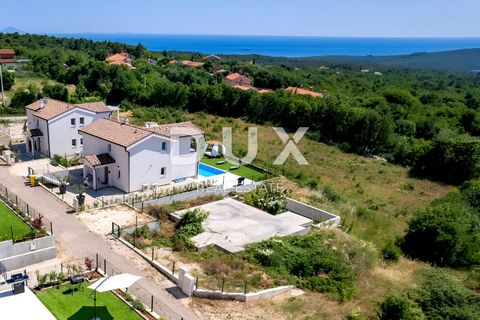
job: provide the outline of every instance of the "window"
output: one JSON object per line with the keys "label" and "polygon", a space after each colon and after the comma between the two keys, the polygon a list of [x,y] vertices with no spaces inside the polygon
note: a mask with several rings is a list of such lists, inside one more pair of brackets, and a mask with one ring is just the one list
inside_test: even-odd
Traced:
{"label": "window", "polygon": [[84,117],[80,117],[79,119],[79,123],[82,127],[84,125],[85,121],[84,122]]}
{"label": "window", "polygon": [[166,150],[167,148],[167,143],[166,142],[162,142],[161,150]]}
{"label": "window", "polygon": [[111,144],[108,144],[107,149],[108,147],[108,152],[111,152],[112,150]]}
{"label": "window", "polygon": [[72,139],[71,144],[73,149],[74,148],[77,146],[77,140],[76,139]]}
{"label": "window", "polygon": [[162,167],[161,170],[161,176],[165,176],[166,174],[166,167]]}
{"label": "window", "polygon": [[80,138],[80,146],[83,146],[83,138]]}
{"label": "window", "polygon": [[71,118],[71,126],[74,127],[75,127],[76,123],[76,119],[75,118]]}

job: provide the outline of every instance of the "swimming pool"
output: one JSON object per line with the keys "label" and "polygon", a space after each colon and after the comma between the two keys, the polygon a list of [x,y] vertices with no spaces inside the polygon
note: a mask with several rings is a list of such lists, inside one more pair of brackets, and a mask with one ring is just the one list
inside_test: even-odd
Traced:
{"label": "swimming pool", "polygon": [[208,177],[209,177],[222,174],[226,172],[223,171],[210,166],[200,163],[199,162],[198,172],[199,176]]}

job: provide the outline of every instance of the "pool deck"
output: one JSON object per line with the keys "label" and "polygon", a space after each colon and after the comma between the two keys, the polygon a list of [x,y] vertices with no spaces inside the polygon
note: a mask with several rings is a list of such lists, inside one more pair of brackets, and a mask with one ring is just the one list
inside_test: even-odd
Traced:
{"label": "pool deck", "polygon": [[[207,167],[212,168],[215,170],[220,171],[223,173],[221,174],[210,176],[203,176],[199,175],[197,180],[200,181],[208,180],[212,182],[213,185],[218,186],[223,186],[223,189],[227,189],[232,188],[237,186],[239,177],[241,176],[228,172],[226,172],[217,168],[210,166],[206,164],[201,164]],[[248,185],[253,183],[255,182],[249,179],[245,179],[244,181],[244,185]]]}

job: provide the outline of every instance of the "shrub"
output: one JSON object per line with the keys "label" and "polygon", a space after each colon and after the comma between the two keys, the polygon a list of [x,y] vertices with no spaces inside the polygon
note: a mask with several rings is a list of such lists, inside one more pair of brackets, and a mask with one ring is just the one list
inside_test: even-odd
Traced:
{"label": "shrub", "polygon": [[388,242],[383,248],[381,252],[382,254],[383,259],[388,261],[397,262],[399,259],[401,255],[401,251],[399,247],[394,244],[393,242]]}
{"label": "shrub", "polygon": [[354,240],[350,237],[337,231],[328,232],[314,232],[305,235],[271,239],[260,243],[248,246],[244,255],[248,261],[264,266],[268,274],[278,283],[285,281],[305,289],[326,293],[332,297],[342,301],[350,299],[355,291],[355,280],[358,273],[368,271],[374,263],[377,254],[369,246]]}
{"label": "shrub", "polygon": [[143,304],[140,300],[137,299],[132,302],[133,309],[134,308],[140,311],[145,311],[145,308]]}
{"label": "shrub", "polygon": [[245,203],[252,206],[274,215],[281,213],[286,211],[287,204],[286,197],[284,191],[279,189],[275,184],[271,183],[266,183],[245,195]]}
{"label": "shrub", "polygon": [[480,180],[472,180],[465,182],[460,188],[462,195],[464,196],[471,206],[480,209]]}
{"label": "shrub", "polygon": [[334,191],[331,187],[327,186],[326,185],[323,189],[323,192],[322,192],[326,199],[331,202],[337,202],[341,200],[341,196]]}
{"label": "shrub", "polygon": [[480,264],[480,217],[477,211],[464,202],[459,193],[453,193],[443,199],[438,201],[434,201],[427,209],[421,212],[409,222],[407,232],[401,245],[403,251],[413,257],[442,266],[468,266]]}
{"label": "shrub", "polygon": [[41,230],[43,226],[43,217],[44,216],[40,215],[35,218],[34,218],[32,222],[32,226],[37,230]]}
{"label": "shrub", "polygon": [[380,320],[417,320],[426,319],[421,309],[412,301],[408,297],[404,296],[389,296],[381,303],[380,308],[379,316]]}
{"label": "shrub", "polygon": [[206,220],[209,214],[207,211],[197,208],[192,210],[187,211],[177,226],[174,238],[173,240],[175,249],[180,251],[193,248],[190,238],[199,234],[203,232],[204,230],[202,226],[203,221]]}
{"label": "shrub", "polygon": [[445,271],[440,269],[434,269],[424,272],[423,283],[417,293],[416,302],[421,308],[427,319],[448,319],[469,320],[480,319],[480,296],[463,286],[460,282]]}
{"label": "shrub", "polygon": [[91,271],[93,268],[93,259],[88,257],[86,257],[84,261],[85,266],[88,271]]}

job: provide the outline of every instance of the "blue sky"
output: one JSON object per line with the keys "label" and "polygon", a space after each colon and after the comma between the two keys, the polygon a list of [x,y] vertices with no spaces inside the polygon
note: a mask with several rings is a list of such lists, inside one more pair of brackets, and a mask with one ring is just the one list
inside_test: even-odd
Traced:
{"label": "blue sky", "polygon": [[25,31],[36,33],[76,33],[87,32],[110,33],[120,32],[162,34],[217,34],[274,35],[338,36],[411,37],[480,37],[480,1],[476,0],[291,0],[131,0],[82,0],[78,1],[56,0],[17,0],[13,1],[2,1],[0,16],[0,30],[10,25]]}

